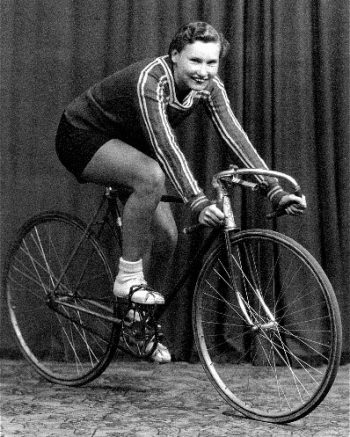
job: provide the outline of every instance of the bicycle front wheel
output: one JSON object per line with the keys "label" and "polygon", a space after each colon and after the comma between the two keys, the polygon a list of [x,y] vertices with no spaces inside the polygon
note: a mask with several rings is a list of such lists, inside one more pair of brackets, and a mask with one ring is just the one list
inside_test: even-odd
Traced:
{"label": "bicycle front wheel", "polygon": [[40,374],[50,381],[67,385],[81,385],[95,379],[108,365],[118,344],[119,328],[111,319],[115,314],[115,306],[112,291],[112,276],[110,268],[102,250],[94,235],[86,230],[86,225],[79,219],[67,214],[56,212],[47,212],[34,217],[22,226],[10,250],[5,266],[4,281],[10,318],[20,349],[24,355]]}
{"label": "bicycle front wheel", "polygon": [[323,400],[334,381],[339,364],[341,347],[341,324],[338,306],[332,286],[317,261],[301,246],[293,240],[277,232],[265,230],[247,230],[231,236],[229,245],[222,243],[211,252],[201,270],[195,289],[193,309],[193,321],[196,343],[203,366],[211,381],[222,397],[234,408],[250,418],[277,423],[287,423],[301,418],[309,413]]}

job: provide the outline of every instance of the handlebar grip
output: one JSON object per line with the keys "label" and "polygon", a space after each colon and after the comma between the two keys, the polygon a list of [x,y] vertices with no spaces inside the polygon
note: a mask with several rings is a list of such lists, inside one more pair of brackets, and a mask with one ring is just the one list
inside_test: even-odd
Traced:
{"label": "handlebar grip", "polygon": [[[296,204],[298,203],[292,200],[291,200],[281,207],[278,208],[274,211],[266,215],[266,218],[270,219],[279,217],[287,214],[285,209],[291,205]],[[300,189],[299,189],[295,191],[294,194],[299,197],[302,197],[302,193]]]}

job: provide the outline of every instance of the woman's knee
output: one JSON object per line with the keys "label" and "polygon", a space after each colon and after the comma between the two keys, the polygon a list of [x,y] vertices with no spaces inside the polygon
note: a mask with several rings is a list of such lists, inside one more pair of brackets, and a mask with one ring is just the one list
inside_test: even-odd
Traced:
{"label": "woman's knee", "polygon": [[157,194],[161,196],[165,191],[165,175],[159,164],[155,160],[150,159],[145,167],[143,172],[135,183],[134,190],[139,192],[146,193],[153,193]]}

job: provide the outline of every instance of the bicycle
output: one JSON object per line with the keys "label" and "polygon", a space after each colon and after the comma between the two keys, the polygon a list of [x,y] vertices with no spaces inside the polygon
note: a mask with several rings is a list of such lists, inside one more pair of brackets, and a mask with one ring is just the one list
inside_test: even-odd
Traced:
{"label": "bicycle", "polygon": [[[69,214],[56,211],[43,212],[28,220],[20,229],[10,249],[5,265],[3,284],[6,291],[9,314],[19,347],[26,358],[42,376],[51,382],[74,386],[82,385],[98,377],[107,367],[118,348],[145,360],[152,354],[161,338],[158,321],[191,274],[196,278],[192,311],[193,333],[200,360],[211,383],[229,405],[249,418],[276,423],[287,423],[304,417],[320,404],[332,386],[339,365],[341,348],[341,325],[338,305],[331,285],[320,265],[306,249],[289,237],[268,229],[238,230],[231,204],[231,190],[237,186],[255,191],[260,186],[248,177],[259,175],[276,177],[291,185],[296,194],[301,195],[297,182],[290,176],[275,171],[230,168],[213,176],[213,184],[225,215],[224,225],[211,231],[168,297],[165,305],[158,308],[116,301],[111,291],[115,275],[108,260],[120,246],[122,222],[121,206],[118,189],[107,187],[97,210],[88,224]],[[107,231],[106,242],[113,240],[108,255],[100,241]],[[45,339],[47,347],[43,352],[38,345],[38,338]],[[131,308],[138,316],[134,321],[126,317]],[[179,201],[168,195],[163,201]]]}

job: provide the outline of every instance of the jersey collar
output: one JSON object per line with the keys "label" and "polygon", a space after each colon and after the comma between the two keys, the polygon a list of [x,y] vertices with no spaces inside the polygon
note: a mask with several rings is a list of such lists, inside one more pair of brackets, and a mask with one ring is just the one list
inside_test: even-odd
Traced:
{"label": "jersey collar", "polygon": [[195,95],[196,97],[197,92],[192,89],[181,104],[177,98],[176,93],[175,82],[172,69],[172,64],[168,55],[166,55],[159,58],[159,59],[165,70],[169,85],[170,98],[169,105],[182,110],[188,109],[192,107],[194,100]]}

